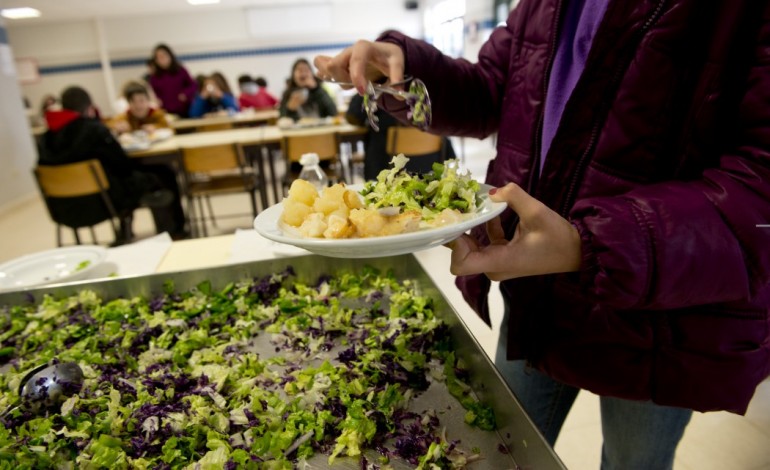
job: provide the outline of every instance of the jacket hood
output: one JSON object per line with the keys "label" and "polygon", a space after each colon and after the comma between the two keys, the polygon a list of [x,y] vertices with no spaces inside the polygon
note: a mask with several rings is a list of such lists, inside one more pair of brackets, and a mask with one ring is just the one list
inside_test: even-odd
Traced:
{"label": "jacket hood", "polygon": [[45,117],[49,129],[53,131],[57,131],[81,116],[79,113],[69,110],[62,110],[58,111],[50,111],[46,112]]}

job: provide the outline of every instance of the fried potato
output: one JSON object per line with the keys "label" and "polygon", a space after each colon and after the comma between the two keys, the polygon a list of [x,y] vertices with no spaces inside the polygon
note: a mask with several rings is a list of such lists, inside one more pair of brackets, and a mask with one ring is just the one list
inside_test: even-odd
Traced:
{"label": "fried potato", "polygon": [[300,231],[304,237],[319,238],[323,237],[328,226],[322,213],[310,213],[300,226]]}
{"label": "fried potato", "polygon": [[397,215],[386,217],[387,222],[380,235],[392,235],[414,231],[418,229],[421,218],[421,215],[419,211],[408,211]]}
{"label": "fried potato", "polygon": [[343,197],[346,190],[342,184],[334,184],[336,185],[324,189],[319,196],[314,202],[313,207],[316,212],[321,212],[328,216],[330,214],[336,211],[341,207],[346,207]]}
{"label": "fried potato", "polygon": [[380,214],[376,209],[354,209],[350,211],[349,219],[354,226],[355,226],[357,235],[363,238],[368,237],[372,237],[380,235],[387,222],[386,218]]}
{"label": "fried potato", "polygon": [[281,216],[282,221],[287,224],[295,227],[299,227],[307,217],[313,213],[313,208],[310,206],[301,202],[298,202],[287,197],[284,201],[284,209]]}
{"label": "fried potato", "polygon": [[359,209],[364,207],[363,203],[358,195],[355,191],[347,189],[343,195],[343,199],[345,204],[348,209]]}
{"label": "fried potato", "polygon": [[309,206],[312,206],[314,202],[318,197],[318,192],[315,186],[307,181],[301,179],[297,179],[293,181],[289,191],[288,198],[294,201],[302,203]]}
{"label": "fried potato", "polygon": [[411,211],[390,216],[384,215],[377,209],[366,209],[358,193],[339,184],[323,189],[319,194],[311,184],[303,180],[295,180],[289,191],[289,195],[284,200],[284,210],[281,216],[282,221],[289,226],[298,228],[298,232],[304,237],[321,238],[375,237],[395,234],[417,230],[421,219],[420,211]]}
{"label": "fried potato", "polygon": [[350,223],[348,218],[332,214],[327,218],[328,228],[323,233],[324,238],[350,238],[355,232],[355,227]]}

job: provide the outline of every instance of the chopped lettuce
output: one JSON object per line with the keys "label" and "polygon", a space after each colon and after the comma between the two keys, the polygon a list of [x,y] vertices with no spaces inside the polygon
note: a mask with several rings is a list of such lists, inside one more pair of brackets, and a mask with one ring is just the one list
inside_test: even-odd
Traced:
{"label": "chopped lettuce", "polygon": [[[8,372],[0,376],[0,407],[11,408],[19,403],[18,387],[25,372],[37,365],[54,360],[79,362],[86,378],[81,393],[38,416],[20,407],[0,418],[0,467],[41,468],[243,468],[290,469],[316,453],[326,453],[330,462],[341,456],[361,456],[366,449],[379,449],[386,460],[397,457],[423,468],[462,468],[465,454],[442,438],[442,429],[436,413],[418,414],[407,411],[411,395],[428,388],[432,370],[446,360],[443,377],[449,390],[468,410],[468,422],[486,429],[495,427],[491,410],[476,401],[457,377],[454,356],[448,352],[447,326],[434,314],[432,298],[420,294],[417,283],[368,268],[357,274],[343,272],[310,285],[292,281],[292,270],[231,284],[218,292],[208,281],[186,292],[176,292],[170,282],[158,298],[120,298],[108,301],[87,290],[68,298],[45,297],[39,305],[6,307],[0,318],[1,357],[10,364]],[[265,341],[277,354],[263,358],[254,350],[256,341]]]}
{"label": "chopped lettuce", "polygon": [[376,208],[389,207],[399,207],[402,211],[413,210],[421,212],[423,220],[430,221],[434,219],[446,209],[455,210],[462,214],[473,213],[477,208],[477,194],[481,186],[466,172],[460,171],[457,160],[448,160],[443,163],[434,163],[432,171],[426,174],[413,174],[404,169],[409,159],[401,154],[392,158],[391,162],[392,168],[381,171],[376,180],[367,182],[361,192],[367,206]]}

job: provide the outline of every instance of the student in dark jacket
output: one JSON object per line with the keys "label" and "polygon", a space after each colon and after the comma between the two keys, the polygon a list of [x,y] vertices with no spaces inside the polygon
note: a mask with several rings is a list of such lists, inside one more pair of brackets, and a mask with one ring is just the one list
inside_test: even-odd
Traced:
{"label": "student in dark jacket", "polygon": [[337,109],[334,101],[322,86],[314,75],[310,63],[305,59],[300,58],[293,63],[291,76],[287,82],[287,86],[281,101],[279,111],[281,117],[289,117],[296,121],[302,118],[318,118],[333,117],[337,115]]}
{"label": "student in dark jacket", "polygon": [[[140,166],[130,159],[108,128],[97,118],[90,96],[83,88],[74,86],[66,89],[61,96],[62,111],[51,111],[46,114],[49,129],[44,136],[40,151],[39,165],[57,165],[78,162],[97,158],[103,167],[110,185],[109,194],[117,211],[126,216],[127,225],[122,226],[122,241],[129,241],[131,237],[130,213],[141,205],[150,206],[158,233],[167,231],[174,237],[183,236],[185,220],[179,200],[175,174],[170,168],[163,166]],[[86,201],[75,201],[75,206],[61,208],[68,213],[74,224],[80,224],[82,219],[88,219],[88,210],[104,210],[99,207],[80,205]],[[66,206],[66,201],[59,201]]]}
{"label": "student in dark jacket", "polygon": [[[694,410],[745,412],[758,384],[770,375],[770,232],[757,226],[770,221],[770,0],[659,0],[640,2],[613,0],[523,0],[483,46],[476,63],[449,58],[427,44],[390,31],[375,42],[360,41],[335,58],[316,58],[320,75],[351,82],[362,93],[367,80],[400,81],[406,75],[419,78],[427,85],[433,106],[432,132],[481,137],[497,132],[497,156],[488,169],[487,181],[497,188],[491,199],[507,202],[511,209],[496,221],[454,241],[451,268],[469,303],[489,322],[487,299],[490,279],[500,281],[505,310],[496,365],[545,437],[553,444],[580,388],[600,395],[604,442],[602,469],[671,469],[676,447]],[[407,104],[385,95],[380,104],[406,122]]]}

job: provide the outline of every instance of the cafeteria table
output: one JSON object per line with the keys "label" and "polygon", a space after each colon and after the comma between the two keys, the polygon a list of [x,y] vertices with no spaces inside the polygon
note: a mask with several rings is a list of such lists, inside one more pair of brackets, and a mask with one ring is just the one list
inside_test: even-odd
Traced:
{"label": "cafeteria table", "polygon": [[[276,173],[271,151],[279,150],[284,136],[301,135],[317,135],[327,133],[337,133],[340,137],[341,142],[350,142],[361,140],[367,131],[365,127],[354,126],[346,123],[307,127],[283,128],[276,126],[264,126],[187,134],[175,135],[169,138],[152,144],[147,148],[128,152],[130,157],[140,159],[144,163],[150,164],[163,162],[174,165],[180,165],[181,149],[219,145],[240,145],[257,169],[262,187],[267,188],[265,175],[269,173],[272,183],[273,202],[280,201],[282,190],[280,179]],[[260,197],[263,208],[268,206],[267,191],[260,191]]]}
{"label": "cafeteria table", "polygon": [[266,124],[273,124],[279,117],[279,111],[275,109],[268,109],[266,110],[260,110],[242,111],[231,115],[227,114],[223,115],[208,116],[199,118],[187,118],[177,119],[170,122],[170,127],[180,134],[206,130],[205,128],[211,126],[225,126],[230,125],[234,128],[251,127]]}

